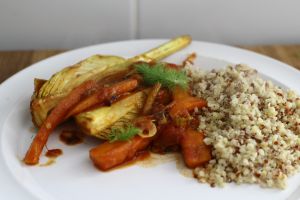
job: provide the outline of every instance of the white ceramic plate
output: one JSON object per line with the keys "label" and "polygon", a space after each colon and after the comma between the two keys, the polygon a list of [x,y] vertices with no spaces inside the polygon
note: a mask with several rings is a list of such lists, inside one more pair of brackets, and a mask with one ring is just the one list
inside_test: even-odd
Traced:
{"label": "white ceramic plate", "polygon": [[[68,52],[46,59],[27,68],[9,79],[0,86],[0,156],[0,199],[54,199],[58,200],[67,199],[77,200],[88,199],[141,199],[145,200],[168,199],[232,199],[265,199],[296,199],[300,197],[300,174],[289,178],[286,190],[263,189],[255,185],[241,185],[229,184],[224,188],[212,188],[205,184],[200,184],[194,179],[182,176],[178,171],[174,162],[169,162],[152,167],[145,168],[138,165],[105,173],[99,171],[94,168],[88,157],[88,149],[96,144],[92,140],[76,146],[67,146],[59,142],[57,133],[52,134],[48,143],[48,148],[63,148],[64,154],[57,159],[57,163],[48,167],[30,167],[23,165],[21,161],[33,137],[31,118],[29,112],[29,103],[33,88],[33,81],[35,77],[47,79],[55,72],[67,66],[77,62],[93,54],[108,54],[129,57],[145,51],[160,44],[166,40],[140,40],[138,41],[129,41],[97,45]],[[265,77],[271,79],[282,86],[291,88],[300,93],[300,72],[285,64],[258,54],[232,47],[221,45],[194,41],[189,47],[166,59],[172,62],[180,62],[188,53],[196,52],[199,56],[196,62],[199,66],[207,69],[223,67],[229,63],[244,63],[254,67]]]}

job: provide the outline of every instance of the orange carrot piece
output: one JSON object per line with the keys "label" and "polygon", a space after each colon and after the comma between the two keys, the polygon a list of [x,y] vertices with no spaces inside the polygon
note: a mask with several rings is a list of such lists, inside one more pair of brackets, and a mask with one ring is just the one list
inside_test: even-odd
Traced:
{"label": "orange carrot piece", "polygon": [[204,142],[204,134],[191,129],[188,129],[182,136],[181,141],[181,145],[183,157],[186,165],[190,168],[194,168],[202,165],[206,163],[210,160],[211,160],[211,149]]}
{"label": "orange carrot piece", "polygon": [[137,152],[145,149],[150,144],[151,140],[151,138],[142,138],[139,136],[135,136],[135,137],[128,141],[117,141],[112,143],[108,142],[105,142],[94,148],[90,150],[90,158],[93,162],[96,167],[103,171],[105,171],[122,164],[127,161],[133,159]]}
{"label": "orange carrot piece", "polygon": [[159,131],[153,142],[152,146],[155,151],[158,152],[163,153],[170,147],[179,145],[182,135],[185,131],[185,128],[176,126],[172,123],[166,123],[168,124],[161,125],[159,129]]}
{"label": "orange carrot piece", "polygon": [[169,112],[170,115],[173,119],[180,116],[187,116],[189,111],[191,111],[195,108],[201,108],[207,106],[207,102],[205,100],[189,95],[187,91],[184,90],[179,87],[175,87],[173,91],[173,95],[174,103]]}
{"label": "orange carrot piece", "polygon": [[109,87],[107,87],[103,88],[96,92],[77,104],[67,115],[66,118],[73,116],[87,110],[88,109],[95,105],[102,103],[106,100],[110,99],[114,96],[118,96],[124,93],[134,90],[138,85],[138,81],[135,79],[129,79],[117,83]]}
{"label": "orange carrot piece", "polygon": [[38,163],[40,155],[47,141],[50,134],[64,119],[69,110],[75,106],[86,94],[90,89],[97,87],[97,83],[94,81],[87,81],[75,88],[62,100],[58,104],[51,112],[41,126],[37,134],[31,144],[24,158],[24,162],[29,165],[33,165]]}

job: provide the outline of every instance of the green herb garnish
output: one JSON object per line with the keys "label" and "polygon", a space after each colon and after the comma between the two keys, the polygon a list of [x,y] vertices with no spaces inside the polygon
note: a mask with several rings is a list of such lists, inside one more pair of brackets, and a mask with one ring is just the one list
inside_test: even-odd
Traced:
{"label": "green herb garnish", "polygon": [[123,128],[113,128],[108,136],[108,140],[111,142],[118,141],[126,141],[132,138],[136,135],[141,131],[140,129],[132,125],[129,125]]}
{"label": "green herb garnish", "polygon": [[177,85],[184,89],[188,88],[188,78],[186,74],[182,71],[177,71],[177,70],[166,67],[166,64],[162,63],[158,63],[152,66],[151,66],[147,63],[141,63],[135,65],[136,69],[138,73],[142,74],[145,83],[149,85],[153,85],[158,82],[162,84],[162,86],[166,87],[170,89],[174,88]]}

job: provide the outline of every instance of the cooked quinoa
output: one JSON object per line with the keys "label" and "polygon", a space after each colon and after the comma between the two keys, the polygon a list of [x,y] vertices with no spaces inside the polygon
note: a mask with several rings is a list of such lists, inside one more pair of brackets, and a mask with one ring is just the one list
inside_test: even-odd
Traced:
{"label": "cooked quinoa", "polygon": [[200,123],[199,130],[204,132],[206,136],[205,141],[206,145],[211,145],[213,158],[206,166],[197,168],[194,171],[195,176],[201,182],[209,183],[212,186],[224,186],[225,183],[234,182],[239,183],[256,183],[264,187],[285,188],[287,177],[299,171],[300,167],[300,98],[296,93],[290,90],[285,90],[275,85],[270,81],[261,79],[256,70],[243,65],[229,66],[225,69],[207,72],[199,70],[190,65],[185,67],[192,78],[192,90],[194,94],[199,97],[204,98],[208,101],[208,107],[200,111],[199,115]]}

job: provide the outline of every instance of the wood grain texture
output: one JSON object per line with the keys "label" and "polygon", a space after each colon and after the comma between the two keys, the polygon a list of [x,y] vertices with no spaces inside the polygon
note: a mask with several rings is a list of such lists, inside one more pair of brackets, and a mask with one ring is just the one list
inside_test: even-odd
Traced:
{"label": "wood grain texture", "polygon": [[290,65],[300,70],[300,45],[272,45],[268,46],[243,46],[241,47],[258,53],[260,53],[266,55],[281,61]]}
{"label": "wood grain texture", "polygon": [[63,52],[62,50],[45,50],[43,51],[0,51],[0,83],[1,83],[8,78],[19,71],[31,65],[32,64],[37,62],[41,60],[57,54]]}
{"label": "wood grain texture", "polygon": [[[32,64],[41,60],[57,54],[63,52],[63,50],[44,50],[40,51],[0,51],[0,83],[17,72],[23,69]],[[300,45],[271,45],[267,46],[240,46],[243,48],[259,53],[266,55],[286,63],[300,70]]]}

